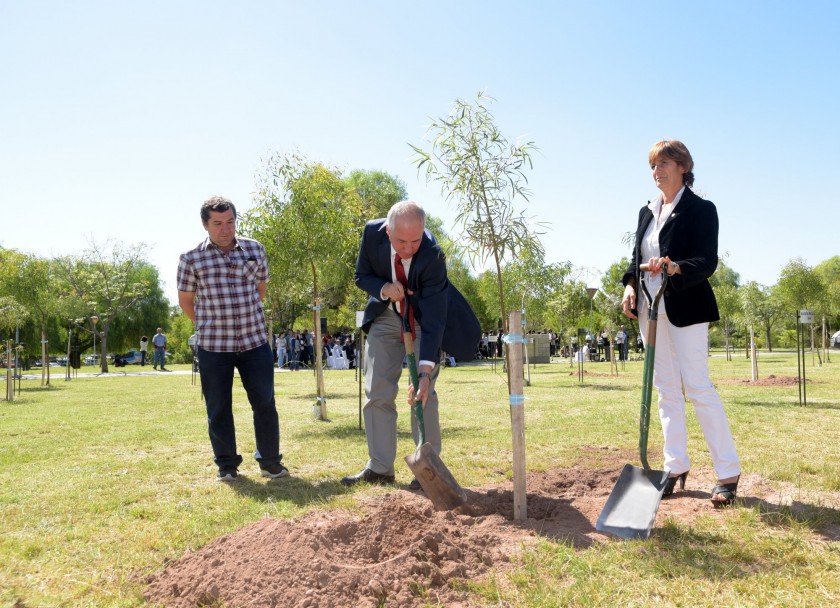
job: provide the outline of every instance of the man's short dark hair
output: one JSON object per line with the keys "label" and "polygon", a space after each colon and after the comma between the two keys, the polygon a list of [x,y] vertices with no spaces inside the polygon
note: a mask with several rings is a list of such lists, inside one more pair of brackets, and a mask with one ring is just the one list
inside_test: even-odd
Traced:
{"label": "man's short dark hair", "polygon": [[226,212],[229,208],[233,210],[234,219],[237,215],[235,206],[229,199],[219,196],[213,196],[205,201],[202,205],[200,214],[201,214],[202,223],[206,225],[209,221],[211,212]]}

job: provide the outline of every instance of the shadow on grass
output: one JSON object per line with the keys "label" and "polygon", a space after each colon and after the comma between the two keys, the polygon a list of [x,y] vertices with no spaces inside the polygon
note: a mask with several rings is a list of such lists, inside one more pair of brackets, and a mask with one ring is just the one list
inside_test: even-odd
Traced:
{"label": "shadow on grass", "polygon": [[324,503],[329,500],[332,496],[345,493],[349,490],[340,484],[339,479],[315,483],[295,476],[269,480],[267,484],[261,477],[259,482],[247,475],[240,474],[236,480],[228,484],[230,488],[239,494],[258,502],[272,502],[282,499],[301,507]]}
{"label": "shadow on grass", "polygon": [[739,498],[740,504],[758,511],[763,522],[770,526],[778,528],[788,528],[793,522],[804,526],[827,541],[840,541],[840,510],[834,508],[810,504],[798,501],[792,501],[790,505],[782,505],[771,503],[763,499],[749,497]]}
{"label": "shadow on grass", "polygon": [[[822,536],[825,541],[835,541],[840,540],[840,510],[832,507],[811,504],[799,501],[793,501],[788,506],[770,502],[762,498],[746,496],[739,496],[733,506],[725,508],[747,508],[756,510],[765,524],[777,528],[788,528],[793,524],[803,525],[813,532]],[[710,499],[710,492],[695,491],[683,491],[678,494],[682,498],[694,498],[706,501]]]}
{"label": "shadow on grass", "polygon": [[589,380],[582,383],[577,383],[569,385],[551,386],[551,390],[578,390],[585,389],[609,392],[628,392],[637,391],[637,387],[620,386],[604,384],[596,384]]}
{"label": "shadow on grass", "polygon": [[800,408],[804,410],[822,410],[826,409],[833,410],[840,410],[840,403],[827,402],[819,403],[814,403],[810,402],[805,405],[800,406],[798,401],[785,401],[781,402],[763,401],[757,401],[746,399],[734,399],[733,402],[740,406],[751,407],[764,407],[774,409],[782,408],[789,409]]}
{"label": "shadow on grass", "polygon": [[527,493],[527,519],[523,521],[514,521],[514,500],[513,491],[498,489],[478,490],[464,489],[467,496],[466,506],[458,508],[465,514],[475,517],[499,515],[505,518],[508,526],[533,532],[542,538],[556,542],[565,543],[578,548],[588,548],[596,542],[589,536],[596,531],[590,522],[572,503],[571,499]]}
{"label": "shadow on grass", "polygon": [[[64,386],[55,384],[54,378],[49,385],[43,386],[22,386],[20,390],[15,389],[16,396],[18,394],[38,393],[43,391],[54,392],[60,391],[64,389]],[[64,381],[62,377],[62,384]]]}
{"label": "shadow on grass", "polygon": [[[275,399],[280,403],[287,402],[298,404],[315,404],[316,396],[314,393],[301,396],[294,396],[282,393],[282,387],[278,387],[281,389],[276,391]],[[349,392],[329,391],[328,389],[326,397],[328,408],[331,400],[348,399],[358,399],[358,391]]]}
{"label": "shadow on grass", "polygon": [[686,527],[677,522],[669,520],[661,527],[653,530],[647,545],[648,560],[654,570],[666,576],[706,579],[710,577],[730,579],[735,579],[749,576],[751,563],[748,559],[741,568],[741,561],[733,552],[735,548],[732,539],[723,534],[701,531],[693,527]]}
{"label": "shadow on grass", "polygon": [[[365,438],[365,428],[359,429],[357,424],[352,425],[331,425],[323,431],[323,435],[338,439],[347,439],[358,440],[359,437]],[[451,441],[453,437],[464,436],[471,437],[475,435],[475,428],[462,425],[447,425],[442,431],[444,441]],[[411,439],[412,435],[409,429],[400,428],[397,432],[397,439]]]}
{"label": "shadow on grass", "polygon": [[[653,529],[648,547],[656,550],[651,555],[655,569],[665,573],[675,572],[679,576],[692,576],[705,579],[711,576],[731,578],[740,578],[754,574],[754,559],[729,536],[685,526],[678,521],[668,520],[663,527]],[[736,506],[726,508],[748,508],[757,510],[763,523],[776,529],[790,529],[794,524],[804,526],[828,542],[834,542],[840,539],[840,511],[834,508],[812,505],[795,501],[789,506],[780,506],[759,498],[745,497],[737,500]],[[686,492],[680,495],[694,495],[708,500],[710,494],[701,492],[691,493]]]}
{"label": "shadow on grass", "polygon": [[332,424],[321,433],[322,435],[339,439],[345,439],[350,438],[355,440],[359,437],[365,438],[365,428],[359,429],[357,422],[351,425],[344,425]]}
{"label": "shadow on grass", "polygon": [[638,390],[634,387],[632,388],[624,386],[604,385],[600,385],[584,383],[581,387],[589,388],[594,390],[610,392],[610,391],[625,392],[632,392]]}

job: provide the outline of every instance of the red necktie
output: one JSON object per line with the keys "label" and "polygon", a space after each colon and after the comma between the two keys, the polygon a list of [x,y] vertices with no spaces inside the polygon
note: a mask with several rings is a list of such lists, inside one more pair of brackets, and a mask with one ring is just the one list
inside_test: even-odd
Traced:
{"label": "red necktie", "polygon": [[[408,290],[408,282],[402,260],[398,253],[396,253],[394,266],[397,279],[402,285],[406,294]],[[412,338],[416,338],[413,310],[409,308],[408,312]],[[405,308],[408,304],[405,297],[399,301],[399,307],[401,314],[405,315]]]}

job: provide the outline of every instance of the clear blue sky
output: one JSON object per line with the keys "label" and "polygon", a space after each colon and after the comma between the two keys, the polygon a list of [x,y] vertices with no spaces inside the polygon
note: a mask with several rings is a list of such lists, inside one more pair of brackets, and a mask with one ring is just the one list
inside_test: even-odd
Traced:
{"label": "clear blue sky", "polygon": [[682,138],[695,157],[696,188],[719,206],[721,254],[742,279],[773,285],[786,261],[799,255],[812,266],[840,252],[840,213],[833,179],[840,164],[840,2],[442,2],[96,1],[3,1],[0,8],[0,245],[46,256],[81,252],[89,239],[149,244],[149,260],[160,268],[167,295],[174,303],[177,256],[204,237],[197,210],[207,195],[222,194],[247,210],[262,159],[271,153],[298,150],[310,158],[347,169],[381,169],[404,179],[410,195],[452,228],[453,213],[435,186],[426,186],[410,162],[409,142],[420,145],[429,118],[445,115],[455,98],[472,98],[481,88],[497,99],[492,110],[507,137],[527,136],[540,147],[530,179],[533,196],[527,212],[551,226],[543,238],[550,261],[566,261],[591,270],[582,277],[594,285],[598,273],[628,253],[621,237],[634,228],[639,207],[657,194],[647,164],[647,150],[659,138]]}

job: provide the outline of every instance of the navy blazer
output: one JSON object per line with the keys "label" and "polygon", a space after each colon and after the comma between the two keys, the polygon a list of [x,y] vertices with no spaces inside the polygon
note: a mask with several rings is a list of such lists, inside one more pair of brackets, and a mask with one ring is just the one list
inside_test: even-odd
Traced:
{"label": "navy blazer", "polygon": [[[438,362],[442,350],[459,360],[470,360],[474,358],[481,335],[480,325],[469,305],[457,289],[449,283],[446,270],[445,255],[432,234],[426,229],[418,250],[412,258],[407,277],[408,287],[415,294],[406,296],[421,330],[420,359]],[[364,229],[355,271],[355,284],[369,294],[362,321],[363,331],[368,332],[373,321],[392,304],[390,299],[382,300],[380,296],[383,285],[392,282],[391,242],[386,232],[386,219],[368,221]]]}
{"label": "navy blazer", "polygon": [[[718,218],[715,206],[712,202],[701,198],[686,187],[676,207],[661,229],[659,237],[660,255],[669,257],[680,266],[680,274],[668,278],[669,284],[663,295],[665,308],[669,321],[678,328],[698,323],[717,321],[720,317],[714,293],[708,279],[715,271],[718,264]],[[641,260],[641,242],[654,214],[645,205],[640,211],[631,263],[623,277],[624,286],[635,276],[637,299],[644,297],[640,289],[639,265],[649,260]]]}

